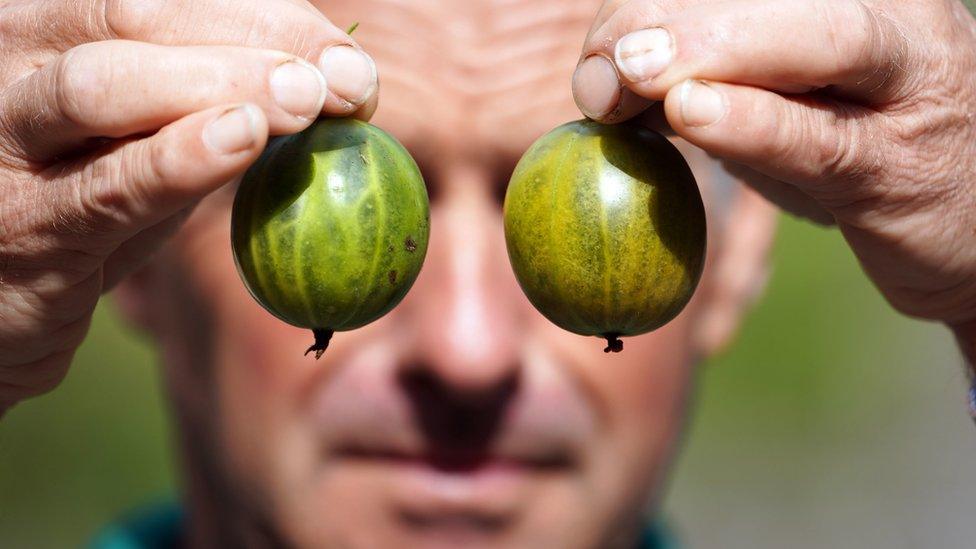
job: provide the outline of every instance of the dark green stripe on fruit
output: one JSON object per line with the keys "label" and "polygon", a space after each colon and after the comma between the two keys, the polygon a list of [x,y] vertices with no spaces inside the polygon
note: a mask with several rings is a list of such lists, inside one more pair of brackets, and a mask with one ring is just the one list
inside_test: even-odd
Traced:
{"label": "dark green stripe on fruit", "polygon": [[704,210],[694,177],[678,151],[662,136],[635,125],[604,126],[591,121],[579,121],[561,126],[540,139],[525,153],[512,176],[505,200],[505,231],[509,255],[519,283],[534,306],[556,324],[575,333],[605,337],[612,343],[616,336],[634,335],[656,329],[676,316],[689,300],[699,279],[704,260],[705,238]]}
{"label": "dark green stripe on fruit", "polygon": [[[293,325],[339,331],[358,328],[384,315],[404,297],[418,275],[427,247],[429,228],[429,208],[423,180],[414,161],[398,142],[374,126],[350,119],[322,119],[299,134],[276,139],[244,177],[235,202],[231,235],[238,267],[252,295],[273,314]],[[404,243],[409,239],[416,244],[412,251]]]}

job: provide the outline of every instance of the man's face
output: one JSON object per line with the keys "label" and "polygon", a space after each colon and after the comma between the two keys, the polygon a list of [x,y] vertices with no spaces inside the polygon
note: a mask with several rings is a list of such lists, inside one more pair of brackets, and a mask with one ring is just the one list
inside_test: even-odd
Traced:
{"label": "man's face", "polygon": [[701,300],[697,298],[677,320],[654,333],[627,339],[623,354],[604,355],[602,341],[562,332],[534,310],[518,288],[505,251],[501,205],[506,183],[516,161],[533,140],[556,125],[580,117],[571,99],[570,78],[596,2],[359,2],[322,2],[318,7],[339,26],[361,22],[356,38],[376,59],[381,77],[381,103],[373,122],[398,137],[413,154],[425,176],[431,198],[431,241],[422,273],[404,302],[386,317],[358,331],[337,333],[321,361],[302,355],[313,334],[282,323],[255,304],[240,281],[229,249],[229,191],[202,204],[165,255],[170,275],[154,289],[162,293],[153,321],[168,363],[167,378],[187,441],[191,496],[206,501],[205,484],[221,485],[233,499],[216,504],[260,516],[266,530],[298,546],[359,547],[595,547],[632,539],[648,500],[655,494],[679,431],[695,351],[690,343]]}

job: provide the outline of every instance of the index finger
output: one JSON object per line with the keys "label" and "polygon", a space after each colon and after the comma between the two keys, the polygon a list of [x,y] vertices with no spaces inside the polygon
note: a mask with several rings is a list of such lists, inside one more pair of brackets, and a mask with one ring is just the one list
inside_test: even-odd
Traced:
{"label": "index finger", "polygon": [[605,0],[598,12],[587,35],[583,56],[585,57],[588,51],[592,49],[591,42],[593,36],[617,11],[626,7],[631,10],[636,6],[646,17],[660,17],[695,4],[703,4],[712,3],[719,0],[654,0],[646,2],[636,2],[632,0]]}
{"label": "index finger", "polygon": [[605,28],[607,21],[616,18],[618,12],[639,12],[643,18],[659,18],[697,3],[706,3],[713,0],[656,0],[636,2],[632,0],[606,0],[599,10],[588,32],[581,55],[572,83],[574,98],[584,116],[607,123],[613,123],[626,120],[648,108],[653,102],[622,86],[620,75],[612,60],[612,50],[616,37],[606,35]]}
{"label": "index finger", "polygon": [[375,63],[350,36],[304,0],[195,0],[191,2],[175,2],[163,0],[75,0],[70,2],[56,1],[41,2],[17,14],[18,22],[8,26],[19,30],[29,44],[38,37],[61,53],[83,43],[117,39],[133,40],[164,45],[228,45],[285,51],[317,65],[330,85],[323,111],[329,114],[348,115],[375,101],[378,86]]}
{"label": "index finger", "polygon": [[883,13],[860,0],[828,0],[817,2],[796,2],[792,0],[746,0],[692,6],[663,16],[648,16],[648,6],[658,5],[654,0],[634,0],[615,12],[590,38],[583,53],[600,53],[613,59],[625,85],[640,96],[661,100],[672,86],[691,78],[750,85],[787,93],[801,93],[829,86],[833,92],[867,102],[880,103],[890,101],[903,91],[904,76],[912,71],[904,30]]}

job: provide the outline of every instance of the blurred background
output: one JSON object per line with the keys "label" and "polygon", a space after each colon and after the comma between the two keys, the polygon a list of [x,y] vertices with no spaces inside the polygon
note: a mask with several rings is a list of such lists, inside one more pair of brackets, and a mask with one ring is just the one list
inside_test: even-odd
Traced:
{"label": "blurred background", "polygon": [[[976,537],[976,430],[965,409],[966,386],[960,359],[945,329],[899,317],[884,302],[862,274],[837,232],[785,218],[776,244],[774,272],[767,295],[748,320],[735,346],[702,368],[695,410],[665,505],[666,518],[690,548],[969,548]],[[170,435],[152,351],[147,342],[120,323],[109,302],[103,300],[90,335],[66,381],[53,394],[16,406],[0,424],[0,548],[76,547],[119,513],[175,492],[176,475],[169,446]]]}

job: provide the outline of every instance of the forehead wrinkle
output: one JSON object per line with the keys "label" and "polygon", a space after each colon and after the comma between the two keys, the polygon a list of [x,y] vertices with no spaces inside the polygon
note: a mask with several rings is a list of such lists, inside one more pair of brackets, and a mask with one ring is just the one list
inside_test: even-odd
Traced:
{"label": "forehead wrinkle", "polygon": [[334,1],[320,2],[319,7],[337,24],[360,20],[361,26],[354,36],[376,60],[381,78],[380,106],[375,119],[411,147],[446,149],[444,143],[463,148],[457,137],[463,134],[465,143],[480,154],[510,154],[514,148],[524,150],[534,138],[555,125],[580,117],[572,98],[570,82],[588,26],[600,5],[598,0],[579,2],[559,0],[492,0],[461,2],[454,0],[366,0],[350,2]]}

